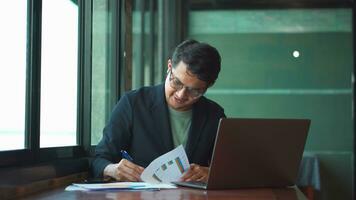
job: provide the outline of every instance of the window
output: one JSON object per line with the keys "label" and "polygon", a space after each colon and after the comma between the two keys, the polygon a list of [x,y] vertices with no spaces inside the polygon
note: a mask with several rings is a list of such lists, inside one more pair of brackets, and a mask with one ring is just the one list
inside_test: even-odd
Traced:
{"label": "window", "polygon": [[41,82],[41,94],[40,147],[69,146],[76,145],[77,113],[77,76],[78,62],[77,58],[78,52],[78,6],[69,0],[51,1],[53,0],[42,0],[42,25]]}
{"label": "window", "polygon": [[22,165],[29,165],[61,159],[84,157],[90,153],[91,133],[94,133],[92,143],[96,143],[101,138],[102,130],[113,107],[117,101],[120,90],[119,74],[125,76],[124,72],[120,72],[122,52],[121,47],[122,16],[123,2],[111,0],[99,0],[87,1],[65,0],[54,1],[48,0],[36,1],[32,0],[28,1],[19,0],[0,3],[0,21],[4,29],[0,33],[0,86],[2,97],[0,101],[0,167],[7,167]]}
{"label": "window", "polygon": [[109,36],[108,33],[109,24],[108,5],[108,0],[93,0],[93,6],[92,47],[92,89],[91,120],[91,144],[96,145],[101,138],[103,129],[107,121],[108,116],[111,112],[111,107],[108,101],[111,94],[110,87],[110,69],[108,61],[109,52],[108,43]]}
{"label": "window", "polygon": [[0,90],[1,94],[0,103],[0,151],[4,150],[21,149],[25,148],[25,115],[26,63],[26,34],[27,6],[26,1],[20,0],[15,0],[11,1],[0,1],[0,23],[2,27],[0,34],[0,53],[1,57],[0,62]]}

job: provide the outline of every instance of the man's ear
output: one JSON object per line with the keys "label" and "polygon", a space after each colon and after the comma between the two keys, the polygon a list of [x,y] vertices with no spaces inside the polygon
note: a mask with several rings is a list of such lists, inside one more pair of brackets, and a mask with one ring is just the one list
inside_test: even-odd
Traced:
{"label": "man's ear", "polygon": [[172,66],[172,62],[171,59],[168,59],[167,66],[167,73],[171,70]]}

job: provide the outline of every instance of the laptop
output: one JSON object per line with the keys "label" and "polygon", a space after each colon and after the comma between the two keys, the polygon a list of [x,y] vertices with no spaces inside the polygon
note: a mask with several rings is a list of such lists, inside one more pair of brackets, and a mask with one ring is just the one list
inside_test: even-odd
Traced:
{"label": "laptop", "polygon": [[247,188],[270,187],[282,187],[295,185],[296,180],[306,141],[307,135],[311,121],[307,119],[260,119],[238,118],[221,118],[219,123],[213,151],[207,183],[199,182],[173,182],[177,185],[205,189],[226,189]]}

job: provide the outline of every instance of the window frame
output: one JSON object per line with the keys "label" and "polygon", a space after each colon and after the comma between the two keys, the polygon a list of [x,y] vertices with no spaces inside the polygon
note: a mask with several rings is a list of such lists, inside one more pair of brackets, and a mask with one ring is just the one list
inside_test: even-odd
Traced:
{"label": "window frame", "polygon": [[[0,168],[9,168],[23,166],[31,166],[43,163],[50,163],[65,159],[84,158],[89,156],[93,153],[93,148],[90,143],[91,139],[90,128],[91,123],[90,119],[91,113],[91,66],[92,36],[92,8],[93,0],[88,1],[84,0],[72,1],[78,5],[78,78],[77,85],[78,89],[77,112],[77,145],[73,146],[40,148],[40,114],[41,84],[41,52],[42,8],[42,0],[27,0],[27,45],[26,54],[27,58],[26,65],[26,107],[25,114],[26,118],[25,123],[25,148],[17,150],[0,151]],[[116,42],[110,48],[119,50],[110,59],[115,58],[114,64],[109,67],[117,68],[116,71],[119,71],[121,65],[117,63],[121,60],[120,47],[120,42]],[[121,13],[121,8],[122,4],[113,0],[109,0],[111,4],[117,4],[109,11],[116,13],[114,17],[113,21],[119,21]],[[121,32],[121,25],[116,25],[115,30],[116,37],[120,38]],[[114,77],[117,81],[120,77],[115,73]],[[112,94],[117,98],[117,94]]]}

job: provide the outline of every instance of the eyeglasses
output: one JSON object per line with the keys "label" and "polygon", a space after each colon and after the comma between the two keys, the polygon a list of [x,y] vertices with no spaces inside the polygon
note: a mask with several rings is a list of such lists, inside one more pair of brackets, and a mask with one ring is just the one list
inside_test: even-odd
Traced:
{"label": "eyeglasses", "polygon": [[179,91],[185,87],[188,95],[189,96],[193,98],[198,98],[204,94],[205,93],[205,89],[201,89],[191,88],[186,86],[173,74],[172,69],[170,69],[169,74],[169,76],[170,86],[176,90]]}

